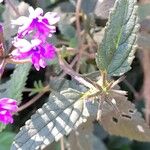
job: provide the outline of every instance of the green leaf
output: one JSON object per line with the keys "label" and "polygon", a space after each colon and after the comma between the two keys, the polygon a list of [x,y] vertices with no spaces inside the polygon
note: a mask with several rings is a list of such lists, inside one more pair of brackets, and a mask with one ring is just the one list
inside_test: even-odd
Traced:
{"label": "green leaf", "polygon": [[41,80],[37,81],[34,81],[34,88],[32,88],[32,90],[29,94],[29,96],[31,96],[42,91],[44,88],[44,87]]}
{"label": "green leaf", "polygon": [[0,93],[0,97],[7,97],[15,99],[19,102],[21,101],[22,97],[22,92],[26,83],[27,77],[29,73],[30,67],[31,69],[31,64],[20,64],[22,65],[17,65],[12,75],[11,76],[10,80],[6,83],[7,87],[8,88],[4,91],[6,92]]}
{"label": "green leaf", "polygon": [[5,128],[7,126],[1,123],[0,124],[0,132],[2,132]]}
{"label": "green leaf", "polygon": [[[0,89],[1,90],[3,91],[1,92],[0,93],[0,98],[6,97],[10,98],[15,99],[19,102],[21,101],[22,97],[22,92],[26,83],[27,77],[29,73],[30,67],[31,69],[31,64],[20,64],[22,65],[17,65],[12,75],[11,76],[11,77],[6,83],[2,84],[2,89]],[[5,129],[6,125],[0,124],[0,132]]]}
{"label": "green leaf", "polygon": [[76,33],[75,28],[71,25],[68,23],[66,23],[62,21],[60,21],[58,25],[58,26],[60,30],[61,34],[63,34],[65,38],[69,40],[75,37]]}
{"label": "green leaf", "polygon": [[135,44],[137,36],[137,32],[139,27],[138,23],[137,11],[136,0],[117,0],[110,14],[108,22],[106,26],[105,33],[101,44],[98,50],[96,58],[96,62],[98,67],[101,71],[107,71],[108,74],[112,76],[118,76],[123,74],[132,68],[130,66],[134,57],[135,49]]}
{"label": "green leaf", "polygon": [[78,90],[69,88],[66,90],[61,91],[60,94],[56,92],[52,92],[50,95],[48,102],[44,104],[42,108],[40,108],[32,117],[31,115],[31,119],[26,122],[25,126],[21,128],[21,131],[16,135],[15,140],[12,145],[11,150],[16,150],[20,149],[24,150],[31,149],[44,149],[47,145],[51,143],[55,140],[59,140],[63,135],[66,135],[70,133],[72,129],[73,129],[77,127],[85,120],[86,116],[87,116],[85,112],[83,112],[84,108],[83,101],[80,100],[81,94],[79,91],[81,91],[81,89],[78,85]]}
{"label": "green leaf", "polygon": [[117,150],[115,149],[120,150],[130,150],[129,147],[131,146],[132,142],[132,141],[126,138],[119,137],[115,136],[110,136],[108,146],[110,150]]}
{"label": "green leaf", "polygon": [[4,132],[0,133],[0,138],[1,136],[0,141],[0,149],[3,150],[10,150],[11,143],[13,142],[13,139],[15,135],[15,133],[6,131],[7,132]]}
{"label": "green leaf", "polygon": [[69,46],[73,48],[77,48],[76,47],[78,43],[77,37],[72,37],[74,38],[71,38],[69,42]]}
{"label": "green leaf", "polygon": [[94,10],[97,2],[99,1],[97,0],[87,0],[85,1],[83,0],[81,4],[81,7],[84,12],[89,15],[91,12],[92,14]]}

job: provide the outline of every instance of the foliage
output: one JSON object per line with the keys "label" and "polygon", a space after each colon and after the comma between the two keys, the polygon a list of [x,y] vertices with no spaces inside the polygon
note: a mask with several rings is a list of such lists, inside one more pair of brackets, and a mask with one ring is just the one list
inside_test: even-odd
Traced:
{"label": "foliage", "polygon": [[[123,77],[117,78],[111,78],[114,76],[119,76],[130,73],[131,64],[135,56],[137,37],[139,27],[136,0],[116,0],[113,7],[110,11],[107,23],[102,19],[107,19],[107,15],[101,18],[97,13],[103,14],[102,10],[109,12],[104,6],[109,3],[105,1],[90,0],[86,1],[75,0],[63,1],[57,0],[35,1],[33,0],[28,2],[36,7],[40,6],[44,7],[34,9],[25,3],[17,2],[17,4],[8,0],[2,3],[4,11],[3,16],[7,11],[9,18],[3,17],[3,24],[5,28],[8,21],[13,23],[13,26],[9,27],[10,35],[4,30],[0,31],[0,40],[1,44],[0,53],[0,76],[4,75],[1,80],[0,95],[0,100],[4,97],[17,100],[19,108],[17,111],[14,124],[12,129],[18,132],[16,136],[14,138],[15,133],[4,130],[6,126],[0,123],[0,129],[2,138],[0,140],[0,148],[9,149],[11,141],[12,142],[10,150],[42,149],[41,150],[51,147],[59,149],[57,142],[66,149],[77,149],[96,150],[100,148],[103,150],[112,149],[123,150],[132,148],[133,140],[143,142],[150,142],[150,131],[149,126],[144,119],[142,115],[136,108],[136,105],[127,99],[132,99],[119,83],[127,81]],[[9,63],[16,64],[14,70],[9,79],[5,75],[5,71],[11,71],[10,67],[5,65]],[[22,126],[22,122],[26,124],[18,131],[18,127]],[[31,66],[31,62],[37,70],[35,71]],[[19,25],[18,33],[15,25]],[[11,13],[6,10],[11,7]],[[21,12],[21,7],[23,7],[25,12]],[[25,13],[27,8],[29,8],[29,13]],[[101,6],[101,11],[97,8]],[[55,11],[52,13],[47,13],[50,11]],[[13,142],[10,140],[14,137]]]}
{"label": "foliage", "polygon": [[108,74],[118,76],[123,74],[129,70],[133,59],[135,50],[134,46],[136,38],[136,34],[138,30],[138,26],[137,23],[138,19],[136,14],[137,12],[137,8],[134,3],[137,1],[131,0],[121,0],[116,2],[114,8],[110,14],[110,17],[106,27],[104,37],[102,42],[100,45],[96,59],[97,60],[97,64],[100,70],[105,71],[105,69]]}
{"label": "foliage", "polygon": [[1,97],[7,97],[15,99],[19,102],[22,100],[22,92],[25,86],[28,74],[29,74],[29,69],[30,71],[31,65],[29,64],[24,64],[20,65],[17,65],[12,75],[11,76],[9,81],[5,83],[5,90],[2,94],[1,92]]}
{"label": "foliage", "polygon": [[9,131],[5,131],[1,133],[0,134],[1,137],[0,144],[1,149],[5,150],[9,150],[10,148],[10,146],[12,142],[15,135],[15,133]]}

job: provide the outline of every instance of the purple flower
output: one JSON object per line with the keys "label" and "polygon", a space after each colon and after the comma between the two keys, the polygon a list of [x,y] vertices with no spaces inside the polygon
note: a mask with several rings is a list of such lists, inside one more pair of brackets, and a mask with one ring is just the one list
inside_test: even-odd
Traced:
{"label": "purple flower", "polygon": [[40,67],[45,68],[46,64],[46,60],[54,58],[55,54],[55,47],[47,42],[47,38],[52,36],[52,34],[56,31],[56,27],[53,25],[58,22],[60,18],[58,16],[56,13],[53,13],[47,12],[44,16],[43,11],[41,8],[36,8],[35,10],[31,7],[29,7],[29,13],[30,13],[29,17],[22,16],[17,19],[12,21],[12,24],[21,25],[19,28],[17,37],[14,39],[13,44],[13,45],[17,48],[11,52],[12,56],[16,59],[25,59],[29,58],[37,70],[39,71]]}
{"label": "purple flower", "polygon": [[0,100],[0,122],[2,122],[4,124],[13,123],[12,113],[17,111],[17,107],[18,109],[17,105],[17,101],[9,98],[3,98],[1,99]]}
{"label": "purple flower", "polygon": [[31,40],[31,42],[28,41],[24,39],[16,39],[15,43],[14,41],[14,47],[15,45],[16,49],[12,51],[12,55],[17,59],[21,59],[30,58],[32,62],[36,69],[37,70],[39,71],[40,67],[45,68],[46,64],[46,59],[53,59],[55,56],[55,47],[53,45],[46,42],[44,44],[41,40],[37,39]]}
{"label": "purple flower", "polygon": [[41,8],[36,8],[35,10],[31,7],[29,7],[29,17],[22,16],[17,19],[18,20],[14,20],[13,19],[12,24],[19,25],[21,25],[21,27],[19,27],[18,36],[20,38],[22,38],[27,35],[32,34],[34,38],[38,38],[42,40],[43,41],[45,41],[47,37],[51,37],[54,32],[56,32],[56,27],[53,25],[58,22],[60,18],[57,14],[58,13],[51,12],[47,12],[44,16],[43,11]]}

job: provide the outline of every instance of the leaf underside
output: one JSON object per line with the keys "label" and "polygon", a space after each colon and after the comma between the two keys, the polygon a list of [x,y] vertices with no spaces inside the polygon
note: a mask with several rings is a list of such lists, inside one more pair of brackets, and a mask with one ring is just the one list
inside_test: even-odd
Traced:
{"label": "leaf underside", "polygon": [[80,92],[74,89],[69,88],[69,89],[61,91],[60,94],[53,91],[50,95],[48,102],[44,104],[42,108],[40,108],[32,117],[31,115],[31,119],[26,122],[25,126],[21,128],[21,131],[16,135],[15,140],[12,145],[11,150],[19,150],[17,149],[23,150],[44,149],[47,145],[51,143],[55,140],[59,140],[63,135],[66,135],[70,133],[72,129],[73,129],[79,126],[83,121],[86,117],[83,113],[83,107],[84,109],[83,101],[79,101],[81,94]]}
{"label": "leaf underside", "polygon": [[[47,145],[51,144],[54,140],[58,140],[64,135],[68,135],[71,131],[71,130],[75,129],[89,117],[89,115],[96,118],[98,107],[98,102],[93,103],[92,101],[88,101],[84,102],[83,99],[81,101],[81,96],[82,96],[81,92],[85,91],[84,87],[78,84],[71,82],[66,82],[62,80],[61,82],[58,81],[59,85],[63,85],[61,87],[57,86],[55,88],[61,93],[53,92],[50,94],[48,102],[44,104],[42,108],[41,108],[32,116],[30,120],[27,121],[24,127],[22,127],[20,131],[15,138],[10,150],[19,150],[17,149],[23,150],[44,149]],[[100,123],[108,133],[119,136],[127,137],[130,139],[141,141],[150,141],[150,131],[148,126],[145,122],[141,115],[135,108],[134,104],[128,101],[125,96],[119,95],[113,92],[108,98],[109,101],[112,101],[112,96],[116,102],[116,109],[112,106],[105,102],[102,108],[102,115]]]}
{"label": "leaf underside", "polygon": [[150,143],[150,130],[149,126],[145,123],[145,121],[142,117],[140,113],[136,110],[134,104],[127,100],[128,99],[124,96],[119,95],[117,94],[113,94],[113,96],[116,101],[117,105],[116,105],[119,111],[119,112],[111,106],[107,104],[106,103],[104,108],[103,106],[103,112],[102,117],[100,123],[109,134],[120,136],[127,137],[132,140],[143,141],[149,141]]}
{"label": "leaf underside", "polygon": [[101,71],[107,71],[108,74],[112,76],[118,76],[123,74],[132,68],[130,66],[134,57],[135,49],[135,44],[137,36],[137,32],[139,27],[138,22],[137,11],[136,0],[117,0],[112,11],[111,11],[108,22],[105,29],[105,33],[101,44],[98,50],[96,58],[96,62],[98,67]]}

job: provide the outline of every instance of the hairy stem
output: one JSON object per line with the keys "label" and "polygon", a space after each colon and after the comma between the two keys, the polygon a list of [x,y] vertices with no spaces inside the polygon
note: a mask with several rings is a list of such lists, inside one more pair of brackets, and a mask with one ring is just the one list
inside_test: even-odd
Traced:
{"label": "hairy stem", "polygon": [[6,60],[6,63],[16,64],[20,64],[29,63],[30,62],[31,64],[31,60],[29,59],[18,60],[11,58],[13,59],[9,58],[4,59]]}
{"label": "hairy stem", "polygon": [[25,109],[30,106],[34,103],[47,92],[50,91],[49,86],[47,86],[41,91],[43,92],[41,92],[34,97],[26,103],[18,108],[17,112],[19,112]]}
{"label": "hairy stem", "polygon": [[79,51],[77,64],[76,67],[76,72],[79,72],[80,65],[80,61],[82,56],[83,49],[81,48],[82,46],[81,32],[80,19],[80,11],[82,0],[77,0],[76,11],[76,26],[77,30],[78,44],[78,51]]}
{"label": "hairy stem", "polygon": [[149,70],[150,66],[150,52],[147,50],[143,50],[143,61],[142,59],[143,64],[144,78],[144,86],[143,84],[144,88],[144,92],[143,92],[145,100],[145,110],[146,108],[145,114],[146,120],[149,125],[150,123],[150,85],[149,87],[150,83],[150,68]]}
{"label": "hairy stem", "polygon": [[65,71],[63,72],[67,72],[65,73],[69,75],[80,83],[89,88],[94,88],[94,86],[83,78],[69,66],[70,65],[66,63],[68,62],[64,62],[66,61],[61,58],[61,55],[58,50],[57,52],[59,60],[60,67]]}

